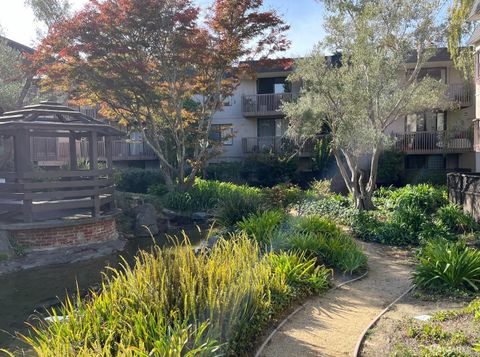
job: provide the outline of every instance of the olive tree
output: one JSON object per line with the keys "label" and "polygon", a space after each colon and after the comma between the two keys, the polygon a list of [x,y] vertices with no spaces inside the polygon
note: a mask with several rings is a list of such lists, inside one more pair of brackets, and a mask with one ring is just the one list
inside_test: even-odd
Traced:
{"label": "olive tree", "polygon": [[[326,128],[330,132],[332,151],[341,174],[357,208],[361,210],[373,208],[372,195],[375,189],[380,154],[391,141],[386,131],[390,125],[408,114],[438,108],[444,108],[448,104],[445,85],[430,78],[419,76],[422,66],[435,52],[434,46],[442,37],[442,29],[435,21],[440,9],[439,1],[397,0],[324,0],[328,14],[325,26],[326,38],[315,47],[308,57],[298,62],[296,71],[288,79],[303,83],[303,88],[298,99],[292,103],[285,104],[284,109],[290,122],[289,135],[302,141],[315,137],[321,128]],[[326,58],[325,49],[338,54]]]}

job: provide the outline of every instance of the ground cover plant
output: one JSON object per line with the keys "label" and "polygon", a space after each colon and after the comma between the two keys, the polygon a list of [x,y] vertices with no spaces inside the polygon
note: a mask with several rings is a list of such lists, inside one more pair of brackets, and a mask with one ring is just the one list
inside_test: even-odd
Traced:
{"label": "ground cover plant", "polygon": [[424,322],[417,321],[413,319],[406,320],[399,322],[394,334],[391,338],[391,347],[390,356],[395,357],[413,356],[428,357],[453,356],[457,357],[478,356],[480,351],[480,335],[478,327],[480,312],[480,304],[479,300],[474,300],[465,308],[457,310],[436,312],[433,316],[431,320]]}
{"label": "ground cover plant", "polygon": [[[242,356],[251,353],[256,337],[273,315],[291,304],[293,300],[324,290],[329,286],[330,270],[317,264],[316,260],[295,252],[270,252],[263,255],[255,241],[242,235],[237,235],[221,241],[210,251],[203,250],[196,254],[188,243],[165,249],[155,247],[151,253],[141,252],[137,258],[135,267],[108,271],[104,279],[102,291],[98,293],[92,292],[91,297],[85,300],[67,301],[62,308],[53,312],[53,322],[37,326],[31,335],[24,337],[39,355],[58,356],[136,356],[143,355],[178,356],[223,355]],[[59,319],[54,316],[68,316],[68,319]]]}

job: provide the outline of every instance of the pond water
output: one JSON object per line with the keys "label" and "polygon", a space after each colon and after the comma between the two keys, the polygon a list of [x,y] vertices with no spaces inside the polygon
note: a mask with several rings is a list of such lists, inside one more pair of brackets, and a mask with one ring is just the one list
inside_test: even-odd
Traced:
{"label": "pond water", "polygon": [[[15,332],[27,332],[27,327],[25,322],[34,319],[37,313],[64,300],[67,294],[75,293],[77,282],[81,292],[85,291],[101,282],[101,272],[108,266],[118,266],[122,256],[131,264],[138,250],[149,250],[154,242],[151,238],[141,238],[129,241],[123,252],[95,259],[71,264],[64,264],[28,270],[0,276],[0,348],[12,349],[22,346],[22,342],[15,337]],[[207,229],[201,231],[196,227],[183,227],[193,246],[200,244],[206,235]],[[179,236],[180,230],[176,230],[156,238],[156,242],[163,247],[172,244],[168,236],[175,235]]]}

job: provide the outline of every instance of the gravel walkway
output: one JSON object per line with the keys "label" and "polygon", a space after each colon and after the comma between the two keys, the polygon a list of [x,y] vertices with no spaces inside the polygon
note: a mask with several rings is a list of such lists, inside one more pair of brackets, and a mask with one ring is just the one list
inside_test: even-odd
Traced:
{"label": "gravel walkway", "polygon": [[280,329],[263,352],[262,356],[270,357],[289,356],[297,357],[316,356],[352,356],[358,339],[371,320],[410,286],[410,275],[412,268],[405,252],[397,251],[381,245],[362,243],[369,258],[369,273],[366,278],[320,296],[309,299],[305,304],[305,308],[297,314]]}

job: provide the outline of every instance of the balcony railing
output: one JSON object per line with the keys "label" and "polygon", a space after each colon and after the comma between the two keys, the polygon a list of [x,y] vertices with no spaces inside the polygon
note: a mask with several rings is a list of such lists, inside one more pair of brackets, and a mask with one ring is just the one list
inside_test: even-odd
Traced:
{"label": "balcony railing", "polygon": [[423,132],[401,133],[392,133],[394,141],[394,149],[397,151],[414,154],[456,153],[473,151],[473,136],[471,130],[465,130],[461,131],[441,131]]}
{"label": "balcony railing", "polygon": [[[252,154],[267,153],[280,154],[288,152],[292,152],[298,149],[298,145],[286,138],[277,136],[273,137],[269,136],[270,137],[248,137],[242,139],[242,148],[244,154]],[[300,148],[299,155],[302,156],[311,156],[313,152],[315,145],[313,141],[308,141]]]}
{"label": "balcony railing", "polygon": [[457,103],[461,106],[463,107],[467,107],[471,105],[471,89],[468,85],[462,84],[449,84],[448,86],[447,95],[451,100]]}
{"label": "balcony railing", "polygon": [[281,108],[283,102],[288,102],[292,101],[294,97],[293,93],[281,93],[277,94],[267,94],[245,95],[242,98],[242,112],[245,117],[272,116],[282,114]]}
{"label": "balcony railing", "polygon": [[[69,142],[58,142],[57,138],[41,138],[37,137],[32,139],[32,160],[44,162],[69,163]],[[155,160],[156,156],[152,149],[144,142],[129,142],[125,140],[112,140],[112,155],[114,161],[135,160]],[[78,159],[88,159],[88,149],[89,145],[88,141],[76,141]],[[105,142],[99,140],[98,144],[98,156],[100,160],[106,159]]]}

